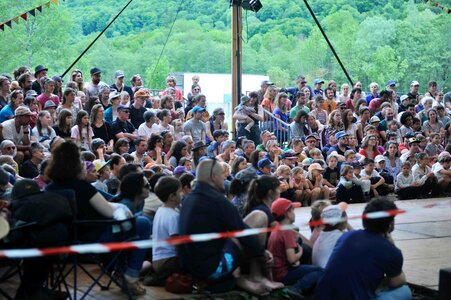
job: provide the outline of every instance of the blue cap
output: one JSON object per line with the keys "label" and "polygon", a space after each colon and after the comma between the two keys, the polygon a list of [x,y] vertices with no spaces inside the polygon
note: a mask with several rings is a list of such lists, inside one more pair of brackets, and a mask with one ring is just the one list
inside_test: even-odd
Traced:
{"label": "blue cap", "polygon": [[315,79],[314,82],[315,86],[317,84],[321,84],[319,83],[324,84],[324,80],[320,79]]}
{"label": "blue cap", "polygon": [[118,104],[117,111],[121,111],[127,109],[125,110],[130,110],[130,107],[125,105],[120,104],[119,106]]}
{"label": "blue cap", "polygon": [[389,80],[387,83],[387,86],[395,86],[396,84],[397,83],[393,80]]}
{"label": "blue cap", "polygon": [[266,158],[263,159],[258,161],[258,165],[257,163],[258,169],[261,169],[268,166],[272,167],[273,165],[270,159]]}
{"label": "blue cap", "polygon": [[348,134],[344,131],[340,131],[335,134],[335,138],[337,141],[341,138],[348,136]]}
{"label": "blue cap", "polygon": [[195,106],[192,110],[192,113],[201,112],[206,111],[206,109],[199,106]]}

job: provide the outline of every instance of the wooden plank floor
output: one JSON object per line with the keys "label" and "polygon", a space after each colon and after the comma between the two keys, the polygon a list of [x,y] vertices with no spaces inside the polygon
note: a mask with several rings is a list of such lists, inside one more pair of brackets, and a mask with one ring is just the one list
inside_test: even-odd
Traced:
{"label": "wooden plank floor", "polygon": [[[408,213],[397,215],[395,229],[393,235],[396,245],[403,251],[404,259],[404,269],[408,282],[432,289],[438,290],[438,276],[440,268],[447,268],[451,267],[451,199],[437,199],[396,201],[398,208],[406,209]],[[109,291],[102,291],[95,286],[86,299],[125,299],[124,294],[113,284]],[[162,288],[154,287],[146,287],[147,291],[146,299],[163,299],[202,298],[191,295],[182,296],[169,293]],[[300,232],[309,237],[310,231],[306,224],[310,217],[310,207],[296,209],[296,225],[300,227]],[[18,285],[18,276],[0,284],[0,288],[13,295]],[[365,204],[353,204],[348,207],[348,216],[361,215]],[[90,284],[89,277],[80,274],[78,284],[79,296]],[[422,206],[433,203],[450,204],[446,207],[422,209]],[[351,225],[356,229],[362,228],[361,219],[350,220]],[[95,267],[87,265],[92,272],[96,273]]]}

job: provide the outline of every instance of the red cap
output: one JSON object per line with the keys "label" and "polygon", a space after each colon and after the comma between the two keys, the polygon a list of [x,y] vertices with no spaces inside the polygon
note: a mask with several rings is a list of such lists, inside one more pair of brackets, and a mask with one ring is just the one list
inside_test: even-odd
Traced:
{"label": "red cap", "polygon": [[287,199],[283,198],[279,198],[273,202],[271,206],[271,210],[273,215],[277,217],[280,216],[284,215],[287,210],[291,207],[296,208],[301,207],[301,203],[299,202],[293,202]]}

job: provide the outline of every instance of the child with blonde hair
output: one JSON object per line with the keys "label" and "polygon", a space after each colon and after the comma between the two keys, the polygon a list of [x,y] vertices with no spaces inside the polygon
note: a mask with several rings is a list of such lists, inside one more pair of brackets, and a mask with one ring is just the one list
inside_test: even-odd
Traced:
{"label": "child with blonde hair", "polygon": [[310,186],[309,187],[312,191],[311,203],[319,199],[329,199],[329,197],[330,191],[328,187],[323,185],[323,178],[322,173],[324,170],[319,163],[313,163],[309,166],[308,170],[308,174],[307,178]]}
{"label": "child with blonde hair", "polygon": [[312,191],[310,190],[309,185],[306,180],[303,173],[304,173],[303,169],[300,167],[296,167],[291,170],[291,181],[293,185],[293,187],[295,191],[295,202],[301,202],[305,207],[311,200],[311,195]]}

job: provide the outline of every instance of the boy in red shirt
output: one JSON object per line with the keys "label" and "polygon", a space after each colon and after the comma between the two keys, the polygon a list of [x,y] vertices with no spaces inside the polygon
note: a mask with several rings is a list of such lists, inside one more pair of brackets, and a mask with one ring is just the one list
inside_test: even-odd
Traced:
{"label": "boy in red shirt", "polygon": [[[285,231],[276,231],[271,234],[268,243],[268,250],[273,254],[274,262],[272,271],[273,273],[273,280],[284,283],[286,285],[292,285],[291,291],[301,295],[303,295],[313,290],[322,272],[322,268],[311,265],[300,265],[299,261],[303,253],[301,245],[298,243],[299,235],[295,230],[287,230]],[[272,203],[271,210],[273,215],[280,225],[290,225],[294,223],[295,218],[294,207],[300,207],[300,203],[294,203],[289,200],[283,198],[279,198]]]}

